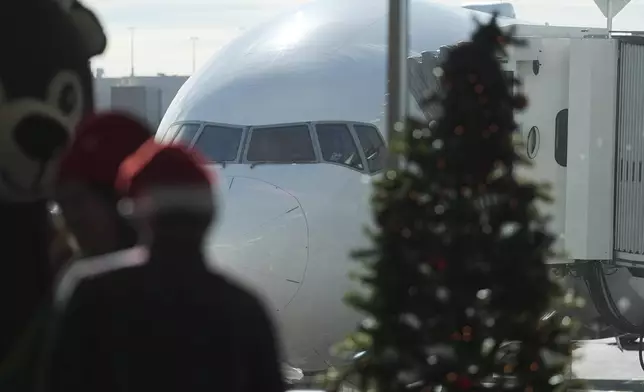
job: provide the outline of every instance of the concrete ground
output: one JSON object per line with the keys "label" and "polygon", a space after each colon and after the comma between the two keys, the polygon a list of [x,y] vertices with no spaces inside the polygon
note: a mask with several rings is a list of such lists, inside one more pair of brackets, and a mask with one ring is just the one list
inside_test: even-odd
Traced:
{"label": "concrete ground", "polygon": [[586,380],[588,390],[597,391],[627,391],[644,392],[644,371],[640,366],[637,347],[626,347],[621,351],[613,338],[583,342],[581,347],[575,353],[579,356],[573,364],[573,372],[576,378]]}
{"label": "concrete ground", "polygon": [[[644,392],[644,371],[640,366],[637,347],[625,347],[622,352],[613,338],[598,340],[584,341],[575,353],[577,357],[573,364],[573,372],[576,378],[586,381],[586,392],[606,392],[610,391],[619,392],[623,391]],[[311,392],[311,390],[299,389],[294,389],[290,392]],[[346,388],[341,392],[357,392],[350,388]]]}

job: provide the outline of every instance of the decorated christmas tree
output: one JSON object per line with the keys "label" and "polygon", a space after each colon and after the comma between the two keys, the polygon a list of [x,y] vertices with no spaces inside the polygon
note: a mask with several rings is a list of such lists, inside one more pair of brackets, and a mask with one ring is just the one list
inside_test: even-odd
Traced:
{"label": "decorated christmas tree", "polygon": [[358,330],[342,345],[345,352],[357,353],[350,373],[361,388],[378,392],[413,391],[506,391],[541,392],[565,389],[569,386],[565,376],[572,355],[571,320],[567,317],[546,317],[557,301],[563,301],[561,289],[550,277],[547,263],[553,238],[536,206],[537,201],[546,199],[547,191],[537,184],[518,181],[514,170],[527,162],[517,145],[518,133],[513,111],[526,108],[527,100],[511,91],[517,80],[507,80],[498,58],[505,55],[506,45],[517,45],[512,33],[503,32],[493,18],[489,23],[480,25],[470,41],[451,48],[441,68],[435,70],[441,81],[439,92],[424,102],[424,113],[431,106],[440,108],[438,118],[429,123],[408,119],[404,142],[391,147],[401,156],[399,169],[387,172],[382,180],[375,184],[373,206],[378,229],[372,234],[373,248],[355,254],[364,264],[366,271],[360,279],[369,293],[349,296],[349,303],[368,317]]}

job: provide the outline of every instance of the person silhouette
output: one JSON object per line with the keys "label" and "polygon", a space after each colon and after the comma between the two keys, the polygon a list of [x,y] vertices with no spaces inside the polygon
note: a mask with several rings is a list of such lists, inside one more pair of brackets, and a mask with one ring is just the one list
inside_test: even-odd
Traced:
{"label": "person silhouette", "polygon": [[56,192],[55,199],[60,207],[66,226],[74,237],[83,256],[95,256],[131,247],[137,243],[137,235],[135,229],[118,211],[117,204],[120,199],[114,187],[120,165],[125,158],[136,151],[142,144],[151,139],[152,133],[149,128],[128,114],[116,112],[107,112],[90,116],[79,126],[76,139],[62,160]]}
{"label": "person silhouette", "polygon": [[260,300],[228,278],[210,269],[202,250],[204,238],[216,215],[211,176],[203,167],[204,162],[197,154],[177,145],[163,146],[147,143],[121,165],[117,186],[130,200],[132,217],[140,226],[142,244],[147,250],[144,259],[114,260],[87,266],[63,287],[58,287],[56,307],[62,316],[50,348],[46,373],[41,379],[41,391],[156,391],[254,391],[283,392],[285,388],[280,368],[280,355],[273,323]]}
{"label": "person silhouette", "polygon": [[[50,210],[50,218],[53,240],[49,248],[54,276],[57,272],[61,277],[61,267],[77,257],[79,253],[75,253],[76,237],[82,240],[84,254],[99,254],[129,247],[136,244],[136,231],[116,211],[116,202],[117,198],[114,194],[114,181],[121,161],[151,136],[151,131],[128,115],[113,113],[89,114],[78,126],[75,140],[63,156],[60,168],[56,196],[60,204]],[[43,345],[53,313],[51,307],[52,300],[50,291],[34,314],[25,333],[14,345],[10,354],[10,359],[0,370],[0,379],[5,379],[7,374],[19,372],[25,376],[27,384],[31,383],[39,363]],[[117,138],[120,142],[115,147],[110,141]],[[101,149],[93,149],[94,145],[100,145]],[[103,231],[97,231],[96,226],[100,226]],[[64,222],[63,213],[69,222]],[[65,209],[61,213],[60,205]],[[93,237],[86,234],[94,233]]]}

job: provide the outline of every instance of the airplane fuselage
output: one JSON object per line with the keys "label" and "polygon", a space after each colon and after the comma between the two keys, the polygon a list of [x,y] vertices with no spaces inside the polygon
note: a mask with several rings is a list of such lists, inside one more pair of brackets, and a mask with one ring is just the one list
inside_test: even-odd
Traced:
{"label": "airplane fuselage", "polygon": [[[173,124],[184,122],[245,127],[240,147],[234,159],[219,167],[219,175],[224,178],[221,190],[225,212],[209,246],[218,267],[231,272],[262,293],[273,310],[281,330],[289,364],[307,370],[321,370],[334,361],[328,349],[353,329],[363,317],[343,304],[343,295],[356,285],[349,280],[347,272],[360,266],[349,257],[350,250],[369,245],[363,229],[370,220],[371,179],[381,173],[369,171],[362,144],[355,147],[361,151],[362,169],[324,159],[316,133],[316,121],[348,126],[355,122],[369,124],[383,132],[386,97],[386,1],[368,2],[350,0],[312,3],[245,34],[220,51],[183,86],[168,110],[159,128],[157,139],[171,139],[166,133]],[[475,24],[472,12],[423,1],[414,1],[411,16],[410,51],[415,54],[467,39]],[[253,164],[247,160],[249,136],[259,131],[248,127],[278,125],[309,125],[316,162],[303,163]]]}
{"label": "airplane fuselage", "polygon": [[[329,348],[355,328],[362,317],[343,303],[344,293],[359,286],[348,278],[349,271],[360,266],[349,257],[350,251],[370,245],[363,228],[372,221],[369,202],[372,180],[383,172],[377,143],[384,144],[384,115],[386,102],[387,0],[330,0],[306,5],[243,35],[221,50],[182,87],[169,108],[155,137],[167,143],[183,142],[200,150],[214,161],[220,177],[219,193],[223,214],[208,246],[216,267],[227,271],[262,294],[279,325],[288,363],[306,371],[320,371],[337,362]],[[410,54],[414,55],[466,40],[475,26],[474,15],[483,19],[486,15],[463,9],[436,4],[425,0],[412,0],[410,16]],[[410,107],[418,106],[410,96]]]}

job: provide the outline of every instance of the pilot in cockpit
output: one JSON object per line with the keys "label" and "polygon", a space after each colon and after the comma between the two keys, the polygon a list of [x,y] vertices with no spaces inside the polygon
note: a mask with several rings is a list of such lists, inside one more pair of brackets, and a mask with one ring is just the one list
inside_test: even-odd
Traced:
{"label": "pilot in cockpit", "polygon": [[352,167],[362,169],[362,164],[355,148],[353,148],[353,143],[349,140],[344,140],[340,133],[337,133],[331,137],[319,138],[321,148],[323,152],[329,151],[328,156],[325,156],[325,160],[338,163]]}

